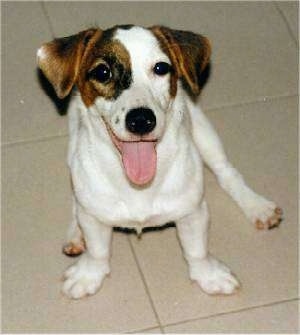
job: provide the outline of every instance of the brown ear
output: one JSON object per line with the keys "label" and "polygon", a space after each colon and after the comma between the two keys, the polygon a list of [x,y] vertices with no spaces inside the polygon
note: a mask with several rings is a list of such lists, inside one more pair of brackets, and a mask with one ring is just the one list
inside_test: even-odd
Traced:
{"label": "brown ear", "polygon": [[186,31],[175,30],[161,26],[155,26],[150,28],[154,34],[159,40],[164,51],[167,53],[176,69],[178,77],[182,80],[184,86],[192,96],[197,96],[200,94],[201,86],[201,74],[208,64],[211,53],[211,48],[209,40],[205,37],[201,35]]}
{"label": "brown ear", "polygon": [[82,58],[85,50],[90,40],[97,32],[99,33],[102,31],[95,29],[90,29],[68,37],[58,38],[50,42],[43,45],[38,49],[37,56],[38,67],[42,70],[43,73],[53,86],[59,98],[65,98],[70,92],[77,79]]}

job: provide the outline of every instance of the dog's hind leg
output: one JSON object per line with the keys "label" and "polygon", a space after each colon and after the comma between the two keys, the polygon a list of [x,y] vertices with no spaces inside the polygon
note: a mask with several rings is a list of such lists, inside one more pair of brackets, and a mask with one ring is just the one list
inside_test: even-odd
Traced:
{"label": "dog's hind leg", "polygon": [[67,233],[67,240],[63,247],[63,253],[67,255],[67,256],[74,257],[78,256],[85,251],[85,243],[81,229],[78,223],[76,205],[76,201],[73,195],[72,219],[71,223],[69,225]]}
{"label": "dog's hind leg", "polygon": [[209,223],[209,215],[207,205],[205,201],[203,201],[200,207],[190,214],[176,222],[178,236],[182,246],[185,258],[189,266],[190,278],[196,281],[205,292],[209,294],[233,294],[239,288],[239,284],[237,280],[226,265],[209,255],[207,248],[207,235]]}
{"label": "dog's hind leg", "polygon": [[268,200],[254,192],[245,182],[240,173],[231,165],[226,156],[222,143],[215,130],[199,107],[191,103],[189,107],[193,128],[193,135],[195,142],[202,157],[205,162],[215,174],[221,187],[236,201],[243,211],[248,219],[259,229],[269,228],[270,229],[279,225],[282,217],[282,210],[273,202]]}

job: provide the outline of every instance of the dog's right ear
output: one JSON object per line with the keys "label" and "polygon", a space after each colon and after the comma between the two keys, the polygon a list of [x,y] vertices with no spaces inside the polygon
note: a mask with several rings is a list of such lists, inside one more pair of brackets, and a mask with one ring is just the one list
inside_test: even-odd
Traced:
{"label": "dog's right ear", "polygon": [[67,96],[70,92],[78,77],[81,61],[85,51],[90,41],[96,37],[101,37],[102,31],[98,29],[89,29],[68,37],[58,38],[48,43],[43,44],[37,51],[37,60],[38,66],[54,88],[58,97],[63,98]]}

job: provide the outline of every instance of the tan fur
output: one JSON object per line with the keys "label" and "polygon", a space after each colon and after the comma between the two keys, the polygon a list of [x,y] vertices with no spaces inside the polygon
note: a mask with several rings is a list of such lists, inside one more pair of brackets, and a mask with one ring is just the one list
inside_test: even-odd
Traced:
{"label": "tan fur", "polygon": [[[175,30],[160,26],[155,26],[150,28],[161,43],[163,49],[171,59],[176,71],[178,77],[183,79],[191,90],[191,94],[195,96],[199,95],[201,88],[199,82],[199,76],[206,66],[208,64],[211,53],[211,48],[210,43],[206,37],[189,32]],[[172,96],[174,93],[174,89],[171,84],[171,88]]]}
{"label": "tan fur", "polygon": [[[77,79],[82,58],[87,48],[85,42],[94,35],[98,36],[101,35],[101,30],[90,29],[89,30],[83,31],[75,35],[69,37],[56,39],[54,41],[44,44],[41,49],[43,56],[38,58],[38,66],[53,86],[59,98],[63,98],[68,95]],[[87,43],[90,44],[91,40]]]}
{"label": "tan fur", "polygon": [[72,242],[69,243],[63,247],[63,253],[68,256],[74,257],[78,256],[84,252],[85,250],[86,249],[84,240],[82,239],[80,243],[76,243]]}
{"label": "tan fur", "polygon": [[113,41],[109,39],[103,41],[103,31],[99,29],[90,29],[66,38],[60,38],[48,43],[44,44],[41,48],[44,57],[38,57],[38,65],[46,77],[52,84],[59,98],[63,98],[69,94],[73,86],[77,84],[78,88],[81,93],[84,102],[87,107],[91,106],[97,97],[101,96],[109,99],[114,97],[116,93],[116,82],[113,80],[106,84],[102,84],[95,80],[87,80],[87,73],[100,63],[105,63],[102,57],[114,55],[128,71],[131,65],[129,55],[125,48],[117,41]]}
{"label": "tan fur", "polygon": [[109,40],[103,42],[102,44],[100,40],[95,46],[93,52],[86,52],[86,55],[83,59],[78,80],[78,87],[81,93],[83,99],[87,107],[93,105],[95,100],[99,96],[101,96],[109,99],[114,97],[116,88],[116,84],[114,80],[106,84],[102,84],[96,80],[86,81],[86,74],[94,68],[101,63],[105,63],[103,57],[110,55],[115,55],[125,68],[130,69],[130,57],[128,53],[124,47],[117,41],[113,41]]}

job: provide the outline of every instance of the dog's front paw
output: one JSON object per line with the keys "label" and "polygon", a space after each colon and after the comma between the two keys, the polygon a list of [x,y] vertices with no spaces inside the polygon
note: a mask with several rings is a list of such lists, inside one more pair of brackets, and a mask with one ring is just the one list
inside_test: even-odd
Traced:
{"label": "dog's front paw", "polygon": [[252,223],[255,224],[256,228],[261,230],[264,229],[271,229],[279,226],[282,220],[282,216],[283,212],[275,203],[266,199],[261,196],[255,194],[249,198],[245,204],[244,207],[245,214]]}
{"label": "dog's front paw", "polygon": [[229,268],[222,263],[213,258],[214,257],[209,256],[209,257],[201,261],[194,264],[190,268],[190,275],[191,279],[196,281],[200,286],[205,293],[210,294],[223,294],[228,295],[232,294],[236,292],[240,286],[239,282],[231,272]]}
{"label": "dog's front paw", "polygon": [[75,299],[79,299],[85,296],[95,294],[99,288],[100,288],[104,278],[109,272],[109,268],[108,264],[99,263],[99,262],[91,258],[87,255],[83,255],[78,262],[67,270],[64,275],[64,279],[65,279],[62,290],[64,294],[71,298]]}

